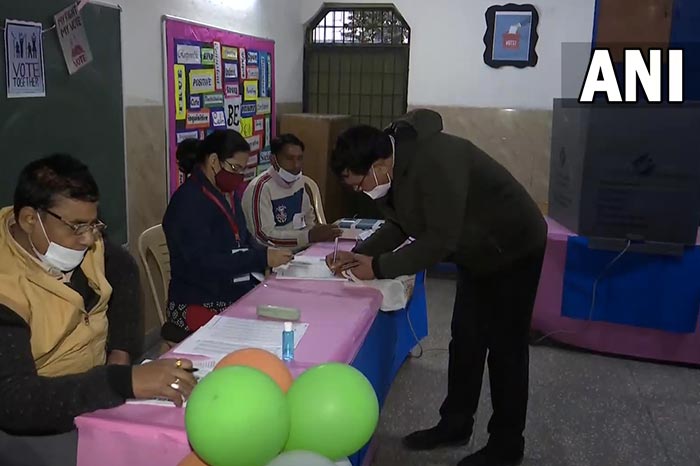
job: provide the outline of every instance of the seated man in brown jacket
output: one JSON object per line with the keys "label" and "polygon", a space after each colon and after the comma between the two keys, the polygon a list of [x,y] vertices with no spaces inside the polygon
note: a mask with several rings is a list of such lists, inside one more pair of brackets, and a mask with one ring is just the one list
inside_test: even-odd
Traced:
{"label": "seated man in brown jacket", "polygon": [[196,382],[187,369],[192,362],[165,360],[132,367],[131,362],[140,351],[142,328],[137,266],[121,247],[104,244],[101,233],[106,227],[97,217],[99,194],[95,181],[85,165],[68,155],[54,155],[31,163],[21,172],[15,192],[14,205],[0,210],[0,461],[3,466],[63,466],[75,464],[77,436],[74,429],[74,417],[91,411],[118,406],[130,398],[167,397],[180,406]]}

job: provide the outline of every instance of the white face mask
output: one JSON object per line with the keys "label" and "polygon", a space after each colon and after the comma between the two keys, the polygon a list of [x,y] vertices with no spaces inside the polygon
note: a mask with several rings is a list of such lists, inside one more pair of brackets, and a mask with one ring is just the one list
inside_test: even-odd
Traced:
{"label": "white face mask", "polygon": [[[373,175],[377,186],[370,191],[364,193],[374,200],[376,200],[386,196],[391,187],[392,182],[391,177],[387,172],[388,183],[380,185],[374,167],[372,167]],[[394,167],[395,161],[395,141],[392,135],[390,139],[392,146],[392,168]]]}
{"label": "white face mask", "polygon": [[297,174],[295,174],[291,173],[280,167],[278,169],[278,173],[281,179],[290,184],[294,183],[300,180],[303,176],[301,171]]}
{"label": "white face mask", "polygon": [[80,250],[76,250],[64,247],[58,244],[53,242],[49,239],[40,216],[37,215],[42,230],[49,244],[46,254],[42,254],[31,244],[35,253],[43,263],[50,267],[58,269],[64,272],[68,272],[77,268],[82,262],[88,249]]}
{"label": "white face mask", "polygon": [[387,172],[387,176],[390,182],[383,184],[379,184],[375,169],[372,168],[374,178],[377,185],[376,187],[369,191],[366,191],[365,194],[374,200],[382,198],[386,196],[391,187],[391,177]]}

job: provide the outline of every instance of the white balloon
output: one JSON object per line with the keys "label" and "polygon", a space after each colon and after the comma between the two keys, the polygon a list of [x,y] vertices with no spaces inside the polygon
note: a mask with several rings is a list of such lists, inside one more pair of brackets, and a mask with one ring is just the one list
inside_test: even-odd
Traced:
{"label": "white balloon", "polygon": [[284,452],[270,462],[267,466],[336,466],[334,462],[323,456],[313,452],[305,451],[291,451],[289,452]]}
{"label": "white balloon", "polygon": [[335,463],[336,466],[352,466],[352,464],[348,458],[345,458]]}

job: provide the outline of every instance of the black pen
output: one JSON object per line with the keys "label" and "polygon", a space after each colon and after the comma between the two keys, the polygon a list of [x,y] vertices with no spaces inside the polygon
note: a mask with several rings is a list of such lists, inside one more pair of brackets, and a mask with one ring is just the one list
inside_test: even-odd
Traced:
{"label": "black pen", "polygon": [[182,370],[185,370],[187,372],[192,373],[196,372],[200,369],[196,368],[186,368]]}

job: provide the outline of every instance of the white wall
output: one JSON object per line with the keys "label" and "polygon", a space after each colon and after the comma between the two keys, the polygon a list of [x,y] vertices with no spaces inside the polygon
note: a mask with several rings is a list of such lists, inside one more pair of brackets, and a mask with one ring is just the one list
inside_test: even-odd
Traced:
{"label": "white wall", "polygon": [[[539,11],[538,42],[536,48],[539,59],[537,67],[522,69],[510,68],[492,69],[483,62],[485,23],[485,12],[490,5],[509,3],[489,0],[393,0],[411,28],[410,60],[408,105],[434,105],[523,108],[551,108],[552,98],[561,97],[561,46],[563,42],[591,42],[595,0],[530,0]],[[301,0],[301,21],[305,23],[314,16],[322,4],[323,0]],[[351,3],[381,3],[368,0],[352,0]]]}
{"label": "white wall", "polygon": [[122,7],[122,41],[124,61],[124,88],[126,105],[163,105],[162,37],[161,17],[167,14],[205,23],[246,34],[273,39],[276,43],[276,102],[301,102],[302,72],[303,29],[298,12],[298,0],[106,0],[110,3],[119,3]]}

